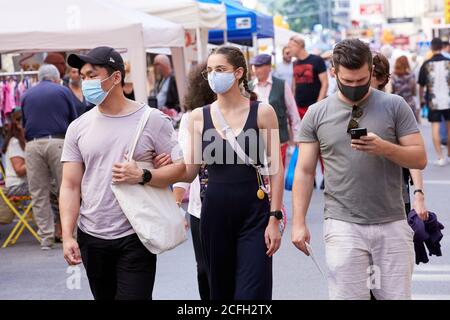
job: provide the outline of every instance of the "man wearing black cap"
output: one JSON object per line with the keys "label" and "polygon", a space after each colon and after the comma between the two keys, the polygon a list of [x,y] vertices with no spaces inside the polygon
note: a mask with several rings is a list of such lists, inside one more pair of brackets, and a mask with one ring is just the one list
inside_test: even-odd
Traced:
{"label": "man wearing black cap", "polygon": [[434,163],[440,166],[446,165],[450,156],[450,144],[447,144],[447,158],[443,153],[441,149],[440,132],[439,134],[441,120],[444,119],[446,123],[448,136],[450,139],[450,87],[448,81],[450,77],[450,59],[446,58],[442,53],[442,49],[443,45],[441,39],[435,37],[431,42],[431,49],[433,52],[433,56],[430,60],[425,61],[420,70],[418,82],[420,86],[419,96],[421,100],[421,105],[427,104],[429,108],[428,120],[431,122],[433,143],[439,159]]}
{"label": "man wearing black cap", "polygon": [[[125,73],[123,60],[118,52],[108,47],[99,47],[92,50],[86,55],[71,54],[68,58],[68,64],[79,70],[82,78],[82,90],[85,98],[96,106],[72,123],[68,129],[61,160],[64,164],[60,198],[60,204],[63,234],[64,257],[71,266],[84,262],[92,293],[96,300],[109,299],[151,299],[156,269],[156,256],[149,252],[140,241],[120,207],[110,187],[112,183],[126,183],[131,184],[146,183],[163,187],[180,180],[186,167],[180,160],[182,155],[175,139],[172,139],[173,129],[171,121],[158,110],[152,112],[138,142],[133,158],[137,161],[151,162],[155,156],[165,153],[170,154],[174,163],[157,170],[140,170],[135,161],[124,163],[125,154],[139,122],[148,106],[128,99],[124,96],[123,87]],[[79,215],[77,241],[73,236],[75,225]]]}
{"label": "man wearing black cap", "polygon": [[[248,84],[250,89],[256,93],[259,101],[272,105],[278,117],[282,158],[283,166],[285,163],[286,152],[289,141],[298,142],[300,126],[300,118],[297,109],[295,99],[288,85],[285,81],[278,78],[272,75],[271,56],[267,54],[260,54],[249,60],[256,78]],[[292,138],[289,135],[291,130]]]}

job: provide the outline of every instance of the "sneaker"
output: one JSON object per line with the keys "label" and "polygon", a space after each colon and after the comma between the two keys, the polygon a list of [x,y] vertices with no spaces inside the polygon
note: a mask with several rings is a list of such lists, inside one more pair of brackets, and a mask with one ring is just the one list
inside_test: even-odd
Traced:
{"label": "sneaker", "polygon": [[436,161],[435,160],[435,165],[441,166],[441,167],[446,165],[447,164],[447,160],[444,158],[442,158],[440,159]]}
{"label": "sneaker", "polygon": [[45,246],[41,246],[41,250],[46,251],[48,251],[52,249],[52,247],[47,245],[43,245]]}

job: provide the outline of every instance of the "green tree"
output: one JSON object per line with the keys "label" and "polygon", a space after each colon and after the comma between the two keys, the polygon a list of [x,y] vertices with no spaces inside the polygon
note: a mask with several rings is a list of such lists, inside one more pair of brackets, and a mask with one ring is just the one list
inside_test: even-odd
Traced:
{"label": "green tree", "polygon": [[329,0],[259,0],[268,7],[272,14],[280,14],[286,17],[291,29],[298,32],[302,32],[306,29],[311,31],[315,24],[321,23],[326,26],[327,22],[327,12]]}

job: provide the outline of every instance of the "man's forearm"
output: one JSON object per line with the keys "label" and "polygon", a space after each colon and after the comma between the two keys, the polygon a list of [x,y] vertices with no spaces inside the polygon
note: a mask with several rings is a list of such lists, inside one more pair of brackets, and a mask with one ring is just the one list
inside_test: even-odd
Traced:
{"label": "man's forearm", "polygon": [[414,169],[410,169],[410,173],[415,189],[419,189],[423,190],[424,186],[423,185],[423,178],[422,171],[420,170]]}
{"label": "man's forearm", "polygon": [[422,170],[426,167],[427,161],[426,153],[423,146],[418,145],[416,146],[402,146],[388,142],[386,140],[386,149],[384,155],[386,158],[402,167],[412,169],[418,169]]}
{"label": "man's forearm", "polygon": [[73,237],[74,232],[79,214],[80,206],[80,188],[74,188],[66,187],[62,184],[60,191],[59,206],[61,219],[62,233],[63,238],[69,238]]}
{"label": "man's forearm", "polygon": [[307,213],[312,195],[314,180],[314,174],[309,174],[300,170],[298,174],[295,175],[293,187],[292,191],[293,199],[293,225],[301,225],[305,224],[306,215]]}
{"label": "man's forearm", "polygon": [[424,92],[424,88],[425,87],[421,86],[419,88],[419,100],[421,104],[424,102],[425,102]]}
{"label": "man's forearm", "polygon": [[321,87],[321,88],[317,102],[318,102],[326,98],[326,96],[328,88],[328,84],[323,84]]}

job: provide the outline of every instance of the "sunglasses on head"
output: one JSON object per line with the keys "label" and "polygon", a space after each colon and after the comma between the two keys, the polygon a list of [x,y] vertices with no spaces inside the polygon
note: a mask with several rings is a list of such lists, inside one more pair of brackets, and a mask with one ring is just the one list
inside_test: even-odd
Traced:
{"label": "sunglasses on head", "polygon": [[356,121],[363,115],[363,111],[361,107],[356,105],[353,105],[352,110],[351,118],[348,125],[347,129],[347,133],[350,133],[350,130],[359,128],[359,123]]}

